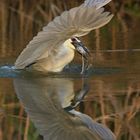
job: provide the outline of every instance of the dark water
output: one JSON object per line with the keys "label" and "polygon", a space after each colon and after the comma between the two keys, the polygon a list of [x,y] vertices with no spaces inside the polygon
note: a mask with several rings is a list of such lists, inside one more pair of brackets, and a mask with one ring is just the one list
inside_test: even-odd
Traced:
{"label": "dark water", "polygon": [[[7,48],[1,47],[0,72],[0,139],[5,140],[28,140],[42,139],[35,127],[33,123],[29,121],[29,117],[34,120],[41,118],[43,130],[50,125],[49,122],[57,120],[43,120],[47,118],[47,110],[54,112],[56,111],[51,109],[52,104],[44,101],[52,97],[49,93],[54,94],[53,89],[59,96],[59,104],[52,99],[58,106],[59,113],[57,112],[50,117],[54,118],[58,115],[63,122],[63,117],[64,113],[59,105],[66,107],[70,104],[72,99],[78,95],[79,91],[85,88],[85,84],[89,89],[88,93],[81,99],[81,103],[76,108],[76,110],[89,115],[94,120],[103,124],[112,130],[118,140],[140,140],[140,49],[140,42],[139,37],[140,33],[139,24],[139,20],[134,22],[133,29],[129,29],[125,32],[115,24],[111,24],[110,27],[100,30],[95,33],[91,33],[87,38],[83,38],[83,40],[86,44],[91,49],[92,53],[90,60],[92,66],[90,70],[83,76],[79,74],[81,58],[77,55],[73,63],[70,67],[73,68],[69,71],[66,71],[60,74],[51,74],[47,75],[39,73],[33,73],[14,69],[13,64],[20,50],[13,48],[8,53]],[[37,128],[41,129],[40,125],[34,121]],[[25,106],[29,116],[25,113],[23,105]],[[65,103],[61,102],[64,100],[68,101]],[[44,130],[40,132],[44,135]],[[61,117],[61,110],[63,115]],[[67,94],[72,93],[74,94]]]}

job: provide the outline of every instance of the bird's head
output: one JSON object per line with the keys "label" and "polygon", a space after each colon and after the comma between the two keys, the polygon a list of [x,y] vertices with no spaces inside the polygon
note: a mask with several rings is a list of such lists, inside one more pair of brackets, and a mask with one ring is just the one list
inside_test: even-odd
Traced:
{"label": "bird's head", "polygon": [[87,58],[89,55],[89,51],[87,47],[85,47],[85,46],[80,40],[78,37],[72,37],[72,38],[68,40],[69,44],[68,46],[72,49],[75,50],[86,59],[87,59]]}

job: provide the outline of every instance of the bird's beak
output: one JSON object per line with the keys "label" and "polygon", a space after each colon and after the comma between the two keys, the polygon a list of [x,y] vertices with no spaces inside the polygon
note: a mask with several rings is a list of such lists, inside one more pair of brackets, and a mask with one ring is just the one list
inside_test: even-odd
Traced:
{"label": "bird's beak", "polygon": [[76,42],[72,44],[75,46],[76,51],[80,54],[86,59],[87,59],[90,54],[88,48],[84,46],[85,45],[81,42]]}

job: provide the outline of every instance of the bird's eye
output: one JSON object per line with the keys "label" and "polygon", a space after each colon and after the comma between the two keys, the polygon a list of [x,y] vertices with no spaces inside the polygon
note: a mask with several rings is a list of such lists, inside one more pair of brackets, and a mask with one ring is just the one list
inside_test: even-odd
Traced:
{"label": "bird's eye", "polygon": [[74,38],[71,39],[72,41],[76,41],[76,39]]}

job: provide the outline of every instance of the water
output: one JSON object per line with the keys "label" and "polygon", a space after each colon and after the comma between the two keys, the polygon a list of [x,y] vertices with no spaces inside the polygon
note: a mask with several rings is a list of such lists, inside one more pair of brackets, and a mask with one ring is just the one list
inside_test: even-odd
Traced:
{"label": "water", "polygon": [[[139,20],[135,22],[133,29],[126,32],[124,32],[116,25],[111,25],[107,28],[100,30],[95,33],[91,33],[88,37],[83,39],[92,52],[90,60],[92,66],[90,70],[83,76],[79,74],[81,69],[79,65],[82,59],[77,55],[74,61],[70,66],[72,69],[59,74],[51,74],[33,73],[22,70],[14,70],[13,64],[20,50],[14,48],[10,53],[6,54],[6,50],[1,52],[0,67],[0,130],[0,139],[5,140],[26,140],[26,138],[34,140],[38,139],[39,140],[43,138],[39,136],[39,132],[44,135],[46,134],[46,129],[53,130],[48,128],[54,121],[58,124],[57,116],[61,121],[63,126],[67,122],[64,117],[65,116],[69,118],[62,108],[69,106],[74,98],[79,97],[79,91],[86,89],[85,86],[90,89],[83,99],[81,99],[81,103],[76,108],[76,110],[88,115],[95,121],[102,123],[113,131],[117,138],[117,140],[140,140],[140,65],[140,53],[139,48],[140,44],[139,37],[140,33],[139,26]],[[28,113],[29,117],[25,114],[24,107]],[[33,119],[34,125],[30,120],[29,118]],[[70,122],[67,127],[72,125]],[[93,41],[94,34],[96,37]],[[47,116],[52,115],[51,118]],[[37,119],[40,123],[36,121]],[[66,102],[62,101],[66,100]]]}
{"label": "water", "polygon": [[[90,88],[90,90],[77,108],[77,110],[87,114],[95,120],[104,124],[108,127],[117,135],[118,139],[123,140],[131,139],[137,140],[139,139],[140,121],[140,107],[139,103],[140,91],[140,69],[139,59],[140,54],[139,52],[127,53],[122,52],[116,53],[104,53],[100,54],[109,58],[104,61],[109,62],[104,64],[102,59],[99,67],[98,61],[93,62],[97,64],[93,67],[94,71],[89,72],[85,77],[76,74],[78,73],[71,74],[66,73],[55,75],[43,75],[39,73],[31,75],[31,74],[24,71],[20,71],[16,70],[11,66],[2,66],[1,69],[0,74],[2,78],[0,79],[1,99],[1,112],[2,122],[1,131],[3,135],[7,132],[11,133],[11,137],[24,137],[25,128],[28,129],[28,136],[34,138],[38,138],[38,133],[31,123],[28,128],[28,119],[24,116],[26,116],[20,103],[15,94],[15,86],[19,86],[19,89],[22,91],[20,96],[27,94],[27,101],[31,99],[30,94],[34,94],[34,88],[31,82],[32,81],[36,81],[41,84],[40,80],[44,80],[44,86],[46,82],[47,83],[58,91],[59,90],[68,93],[67,89],[68,90],[73,90],[76,95],[83,86],[85,79],[87,84]],[[41,92],[42,87],[37,87],[38,91],[37,94],[41,94],[40,96],[34,95],[34,97],[39,103],[42,93]],[[65,98],[71,99],[74,95],[69,95]],[[37,111],[35,104],[32,108],[33,108]],[[59,89],[59,88],[65,87],[65,89]],[[8,139],[5,135],[5,140]],[[122,57],[118,57],[119,54]],[[113,59],[117,57],[119,59]],[[20,131],[17,131],[19,127]],[[14,86],[12,85],[14,81]],[[40,88],[40,93],[38,92]],[[15,133],[17,135],[12,135]],[[31,81],[27,81],[31,79]]]}

